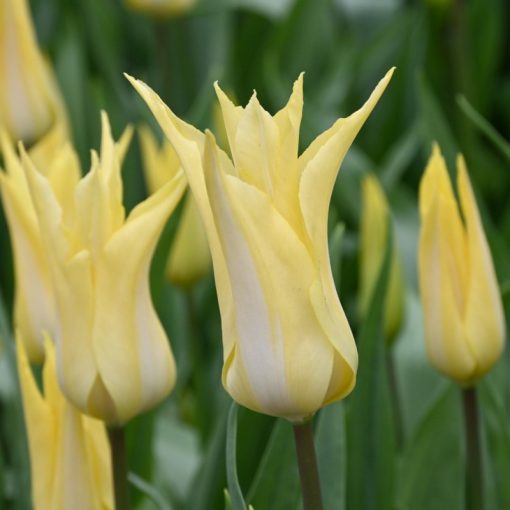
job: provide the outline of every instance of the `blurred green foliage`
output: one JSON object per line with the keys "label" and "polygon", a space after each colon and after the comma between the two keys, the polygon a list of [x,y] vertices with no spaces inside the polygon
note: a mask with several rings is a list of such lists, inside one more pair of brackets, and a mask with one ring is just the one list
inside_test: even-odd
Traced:
{"label": "blurred green foliage", "polygon": [[[76,147],[85,169],[89,163],[89,149],[99,145],[100,109],[107,109],[116,135],[128,123],[153,122],[150,113],[122,75],[123,71],[150,83],[175,112],[201,128],[212,127],[213,83],[216,79],[244,105],[255,88],[261,102],[271,113],[282,107],[299,72],[305,71],[305,109],[301,132],[302,148],[337,118],[356,110],[388,68],[397,66],[393,80],[345,160],[333,196],[330,221],[333,242],[331,256],[339,295],[360,344],[359,383],[351,397],[320,412],[315,427],[327,509],[462,509],[464,452],[459,391],[426,364],[416,279],[417,187],[433,141],[437,139],[452,169],[456,152],[465,153],[494,258],[508,316],[510,291],[510,165],[507,142],[510,138],[510,6],[506,0],[279,0],[202,0],[190,13],[173,19],[153,19],[128,11],[119,0],[31,0],[39,42],[53,63],[66,101]],[[187,294],[163,281],[163,266],[177,224],[175,216],[169,223],[153,265],[153,297],[177,358],[178,384],[164,405],[129,424],[133,492],[140,509],[156,508],[161,500],[171,509],[211,510],[225,508],[227,419],[230,400],[221,387],[221,333],[212,275]],[[389,196],[407,283],[405,324],[393,352],[402,410],[402,449],[397,449],[384,364],[386,354],[377,333],[381,302],[375,299],[366,325],[357,324],[356,309],[360,177],[369,170],[379,175]],[[299,487],[289,424],[239,408],[237,419],[237,463],[238,489],[257,510],[299,509]],[[0,369],[1,422],[0,507],[27,509],[29,470],[14,371],[11,337],[6,319],[12,309],[12,265],[4,216],[0,220],[1,259],[0,282],[5,310],[0,317],[4,353]],[[481,385],[487,509],[510,508],[510,401],[509,358],[508,353]],[[129,209],[146,195],[136,137],[124,164],[125,205]]]}

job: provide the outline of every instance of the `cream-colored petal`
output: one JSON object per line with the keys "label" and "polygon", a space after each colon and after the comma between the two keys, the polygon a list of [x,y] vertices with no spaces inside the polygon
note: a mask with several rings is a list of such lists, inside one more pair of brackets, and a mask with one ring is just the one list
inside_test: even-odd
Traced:
{"label": "cream-colored petal", "polygon": [[505,319],[497,280],[489,248],[463,158],[459,156],[457,161],[458,173],[458,186],[461,205],[466,227],[467,247],[466,257],[468,266],[468,278],[464,320],[467,340],[476,360],[476,371],[475,378],[482,376],[490,369],[500,357],[504,348],[505,336]]}
{"label": "cream-colored petal", "polygon": [[[217,294],[222,297],[219,302],[222,317],[232,317],[231,289],[224,257],[213,217],[204,179],[202,158],[205,139],[205,135],[193,127],[178,119],[153,90],[142,82],[126,75],[128,79],[146,102],[165,134],[177,153],[182,165],[205,227],[212,256]],[[229,360],[232,356],[234,345],[233,339],[227,338],[224,343],[224,359]],[[226,155],[221,151],[218,157],[225,172],[233,173],[232,166]]]}
{"label": "cream-colored petal", "polygon": [[235,144],[237,129],[240,120],[244,110],[241,106],[235,106],[232,102],[219,86],[218,82],[214,82],[214,86],[218,100],[220,105],[229,146],[232,148]]}
{"label": "cream-colored petal", "polygon": [[[1,172],[0,179],[1,195],[9,229],[14,260],[15,284],[14,320],[15,327],[19,329],[30,359],[35,362],[41,362],[43,358],[43,351],[42,338],[43,331],[52,331],[55,323],[55,305],[51,285],[50,276],[39,233],[39,227],[30,202],[30,196],[20,192],[11,179]],[[28,198],[29,202],[22,202],[23,198]]]}
{"label": "cream-colored petal", "polygon": [[208,273],[211,267],[211,259],[206,232],[195,201],[192,195],[188,194],[186,198],[179,225],[171,249],[166,269],[167,276],[172,283],[183,287],[187,287],[192,285]]}
{"label": "cream-colored petal", "polygon": [[463,383],[471,378],[476,368],[476,360],[466,340],[466,333],[464,321],[465,297],[465,276],[461,274],[467,247],[465,235],[457,204],[454,198],[445,164],[438,151],[434,151],[421,182],[420,189],[420,203],[421,227],[418,262],[420,291],[424,317],[426,349],[431,363],[440,371],[459,382]]}
{"label": "cream-colored petal", "polygon": [[344,119],[340,119],[328,130],[317,137],[299,159],[301,174],[299,197],[302,212],[307,231],[313,245],[319,248],[321,259],[325,259],[327,254],[327,222],[330,199],[339,168],[348,150],[359,131],[379,100],[393,74],[394,69],[391,69],[379,83],[363,106],[357,111]]}
{"label": "cream-colored petal", "polygon": [[362,201],[360,231],[360,288],[358,305],[361,318],[366,314],[381,267],[386,249],[388,234],[389,213],[387,200],[381,187],[375,176],[369,175],[362,180]]}
{"label": "cream-colored petal", "polygon": [[[181,174],[133,210],[126,223],[114,236],[107,245],[96,267],[94,330],[92,335],[99,376],[114,405],[115,416],[108,416],[109,410],[95,409],[100,416],[111,423],[123,423],[136,414],[154,405],[167,395],[175,381],[175,368],[168,341],[152,304],[149,286],[149,271],[153,253],[165,223],[185,189],[185,177]],[[110,313],[114,302],[116,313]],[[122,267],[122,278],[117,272]]]}
{"label": "cream-colored petal", "polygon": [[[225,365],[224,380],[227,389],[240,402],[264,413],[284,416],[293,421],[299,421],[315,412],[321,405],[328,389],[334,355],[333,350],[318,323],[310,303],[308,291],[316,274],[314,265],[307,250],[285,220],[274,207],[269,198],[254,187],[233,176],[225,176],[214,162],[216,158],[210,157],[211,166],[206,166],[206,180],[211,203],[222,242],[232,286],[235,318],[233,330],[224,329],[224,335],[234,335],[237,339],[235,356],[232,365]],[[246,382],[250,385],[255,402],[244,399]],[[213,141],[209,150],[214,150]]]}
{"label": "cream-colored petal", "polygon": [[[59,379],[68,398],[82,409],[86,409],[86,403],[97,374],[91,343],[92,301],[92,281],[89,255],[85,252],[81,252],[70,258],[67,242],[62,231],[61,210],[47,179],[35,169],[29,157],[22,150],[22,161],[34,204],[39,220],[40,229],[57,302],[58,322],[53,333],[57,349]],[[81,310],[78,315],[75,310]],[[80,359],[80,364],[74,361]]]}
{"label": "cream-colored petal", "polygon": [[163,144],[161,148],[158,147],[157,141],[150,128],[146,125],[139,128],[139,134],[143,164],[145,181],[150,194],[154,193],[159,189],[177,173],[180,167],[180,163],[177,155],[169,142]]}
{"label": "cream-colored petal", "polygon": [[[388,240],[388,227],[391,220],[389,206],[381,185],[375,175],[368,174],[362,181],[362,200],[360,234],[360,285],[358,305],[358,310],[361,320],[365,316],[381,269]],[[393,241],[388,286],[385,299],[384,330],[386,341],[391,342],[395,337],[401,324],[403,313],[403,283],[398,252],[396,243]]]}
{"label": "cream-colored petal", "polygon": [[52,490],[56,467],[55,456],[57,437],[57,425],[55,417],[46,403],[38,388],[28,361],[21,336],[17,332],[16,337],[17,366],[23,404],[24,414],[29,446],[31,467],[32,498],[35,508],[41,509],[51,508]]}
{"label": "cream-colored petal", "polygon": [[45,133],[56,119],[64,116],[61,99],[54,79],[49,68],[39,51],[26,0],[3,0],[0,4],[0,75],[5,77],[0,88],[0,124],[7,126],[13,140],[33,141]]}

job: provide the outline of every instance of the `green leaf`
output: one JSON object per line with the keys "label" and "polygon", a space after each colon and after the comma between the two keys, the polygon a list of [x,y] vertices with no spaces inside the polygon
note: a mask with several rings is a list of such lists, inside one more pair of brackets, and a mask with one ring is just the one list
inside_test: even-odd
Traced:
{"label": "green leaf", "polygon": [[429,156],[433,142],[438,142],[442,152],[447,162],[448,168],[455,169],[455,159],[458,151],[456,139],[436,97],[430,88],[423,74],[418,80],[419,103],[423,125],[423,133],[428,145],[427,150]]}
{"label": "green leaf", "polygon": [[224,503],[224,495],[223,490],[226,485],[225,468],[225,432],[227,421],[227,406],[229,402],[225,401],[224,405],[218,408],[217,413],[218,419],[215,425],[206,451],[204,460],[199,470],[196,475],[185,500],[186,507],[195,510],[208,510],[212,508],[220,508]]}
{"label": "green leaf", "polygon": [[457,104],[466,116],[487,138],[501,153],[510,162],[510,145],[496,130],[470,103],[465,96],[461,95],[457,97]]}
{"label": "green leaf", "polygon": [[346,458],[347,448],[344,406],[343,402],[337,402],[320,411],[315,432],[315,436],[323,501],[325,510],[346,510],[346,483],[347,471]]}
{"label": "green leaf", "polygon": [[500,393],[490,377],[486,377],[479,385],[482,420],[486,439],[487,454],[483,460],[487,465],[485,481],[487,488],[492,490],[496,503],[493,508],[510,508],[510,487],[508,483],[508,473],[510,473],[510,429],[508,423],[508,412],[505,408],[504,402]]}
{"label": "green leaf", "polygon": [[399,472],[399,507],[417,510],[429,510],[433,508],[447,508],[451,510],[461,510],[463,503],[463,494],[464,480],[462,439],[463,439],[459,390],[457,386],[449,384],[432,406],[417,429],[416,433],[409,443],[404,453]]}
{"label": "green leaf", "polygon": [[239,483],[237,472],[236,446],[237,440],[237,411],[238,407],[236,403],[232,402],[229,413],[227,426],[226,449],[226,458],[227,480],[229,494],[232,507],[232,510],[246,510],[246,506],[242,492]]}
{"label": "green leaf", "polygon": [[157,488],[150,484],[142,478],[134,473],[130,472],[128,475],[128,481],[142,493],[145,495],[154,503],[158,510],[171,510],[171,507],[167,504]]}
{"label": "green leaf", "polygon": [[300,487],[292,432],[290,423],[282,419],[278,419],[275,425],[254,480],[248,494],[247,500],[256,508],[267,510],[297,510],[300,505]]}
{"label": "green leaf", "polygon": [[393,503],[395,460],[395,433],[392,418],[392,406],[386,373],[385,345],[382,329],[384,301],[388,282],[391,256],[391,242],[388,242],[384,260],[365,320],[362,325],[358,345],[360,363],[357,386],[348,400],[349,405],[348,426],[348,453],[347,506],[350,510],[384,510],[392,508]]}

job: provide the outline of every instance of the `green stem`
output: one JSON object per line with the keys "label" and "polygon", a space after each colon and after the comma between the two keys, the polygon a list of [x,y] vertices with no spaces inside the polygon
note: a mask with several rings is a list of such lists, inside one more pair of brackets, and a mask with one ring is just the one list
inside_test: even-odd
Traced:
{"label": "green stem", "polygon": [[130,510],[131,507],[129,494],[127,460],[124,429],[123,427],[113,427],[108,429],[108,433],[110,444],[111,452],[112,474],[114,490],[115,510]]}
{"label": "green stem", "polygon": [[310,420],[302,424],[294,424],[293,427],[298,465],[301,484],[304,510],[322,510],[323,508],[318,468],[313,436],[312,420]]}
{"label": "green stem", "polygon": [[400,452],[403,449],[405,438],[403,422],[399,387],[395,365],[393,350],[388,350],[386,354],[386,364],[389,384],[391,393],[393,414],[397,447]]}
{"label": "green stem", "polygon": [[467,457],[465,479],[465,506],[466,510],[483,510],[483,479],[480,436],[479,411],[476,388],[470,387],[463,390],[462,396],[463,400],[465,430],[466,452]]}

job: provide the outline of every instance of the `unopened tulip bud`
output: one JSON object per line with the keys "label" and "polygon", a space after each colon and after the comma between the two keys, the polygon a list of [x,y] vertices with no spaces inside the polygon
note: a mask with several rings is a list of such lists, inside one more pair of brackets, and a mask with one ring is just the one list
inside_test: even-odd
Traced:
{"label": "unopened tulip bud", "polygon": [[[362,201],[360,235],[360,272],[359,313],[362,318],[366,314],[383,262],[389,237],[388,229],[391,225],[390,210],[383,190],[375,175],[367,175],[362,182]],[[395,241],[393,244],[389,280],[385,300],[384,332],[387,342],[394,340],[401,326],[403,315],[403,285],[400,262]]]}
{"label": "unopened tulip bud", "polygon": [[420,288],[424,319],[426,348],[429,360],[436,369],[463,385],[472,385],[493,367],[503,353],[505,334],[505,326],[502,302],[490,252],[463,157],[457,157],[457,185],[459,202],[455,197],[445,163],[438,147],[434,145],[433,152],[420,184],[420,206],[421,228],[419,248],[419,270]]}

